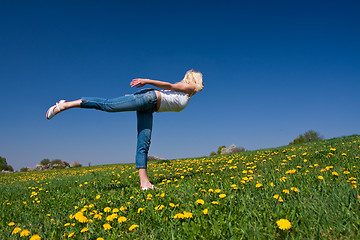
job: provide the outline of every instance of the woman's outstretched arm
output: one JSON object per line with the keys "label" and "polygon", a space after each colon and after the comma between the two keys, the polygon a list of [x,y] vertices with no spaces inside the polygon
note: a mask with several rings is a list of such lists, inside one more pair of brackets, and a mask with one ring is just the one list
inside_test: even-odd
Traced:
{"label": "woman's outstretched arm", "polygon": [[155,80],[138,78],[137,79],[133,79],[131,83],[130,82],[131,87],[135,87],[136,86],[137,88],[145,86],[147,84],[149,84],[162,89],[167,90],[177,91],[189,94],[193,93],[194,89],[195,88],[191,85],[186,83],[180,82],[174,83],[174,84],[167,82]]}

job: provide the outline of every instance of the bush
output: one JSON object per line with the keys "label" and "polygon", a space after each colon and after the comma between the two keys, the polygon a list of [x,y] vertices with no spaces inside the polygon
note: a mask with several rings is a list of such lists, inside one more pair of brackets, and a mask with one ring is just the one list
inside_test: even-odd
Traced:
{"label": "bush", "polygon": [[245,151],[245,150],[246,149],[237,147],[235,146],[237,145],[233,144],[228,147],[230,148],[226,148],[226,147],[221,149],[221,154],[226,154],[237,153]]}
{"label": "bush", "polygon": [[39,163],[44,166],[49,164],[52,162],[50,160],[46,158],[47,159],[44,159]]}
{"label": "bush", "polygon": [[72,168],[81,167],[83,166],[76,160],[70,164],[71,169]]}
{"label": "bush", "polygon": [[147,159],[149,161],[160,161],[165,159],[154,155],[149,155]]}
{"label": "bush", "polygon": [[289,145],[305,143],[313,141],[323,140],[323,136],[322,138],[319,133],[313,130],[306,131],[303,135],[301,134],[291,142],[290,141]]}
{"label": "bush", "polygon": [[211,156],[213,156],[218,155],[214,152],[211,152],[210,155]]}
{"label": "bush", "polygon": [[27,168],[22,168],[21,167],[20,172],[28,172],[29,169],[26,167]]}
{"label": "bush", "polygon": [[226,148],[226,146],[220,146],[217,151],[217,155],[220,155],[223,148]]}
{"label": "bush", "polygon": [[0,156],[0,171],[8,171],[12,172],[14,171],[12,166],[7,164],[6,158]]}
{"label": "bush", "polygon": [[66,162],[59,159],[54,159],[56,160],[52,160],[50,164],[51,168],[54,169],[63,169],[67,167],[70,167],[70,164]]}

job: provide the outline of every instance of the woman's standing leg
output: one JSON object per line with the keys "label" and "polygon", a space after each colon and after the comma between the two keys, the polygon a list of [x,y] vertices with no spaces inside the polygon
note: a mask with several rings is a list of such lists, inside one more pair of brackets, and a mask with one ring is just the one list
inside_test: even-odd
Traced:
{"label": "woman's standing leg", "polygon": [[152,112],[145,112],[137,111],[137,127],[138,133],[137,140],[136,163],[136,167],[139,171],[140,183],[142,188],[151,188],[153,187],[148,178],[147,173],[147,159],[151,141],[151,136],[153,121],[153,116]]}

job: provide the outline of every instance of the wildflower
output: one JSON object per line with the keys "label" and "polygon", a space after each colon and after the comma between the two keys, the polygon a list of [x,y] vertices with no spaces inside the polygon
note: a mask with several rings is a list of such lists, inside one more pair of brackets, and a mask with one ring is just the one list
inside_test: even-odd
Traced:
{"label": "wildflower", "polygon": [[216,201],[212,201],[213,206],[214,205],[217,205],[220,204]]}
{"label": "wildflower", "polygon": [[289,194],[291,192],[287,189],[285,189],[282,191],[286,194]]}
{"label": "wildflower", "polygon": [[183,214],[184,212],[184,217],[187,218],[192,218],[193,216],[194,215],[190,212],[185,212],[184,210]]}
{"label": "wildflower", "polygon": [[139,208],[137,212],[138,213],[139,213],[145,210],[145,208]]}
{"label": "wildflower", "polygon": [[299,192],[299,189],[295,187],[291,187],[291,190],[295,192]]}
{"label": "wildflower", "polygon": [[318,176],[318,179],[323,180],[324,179],[323,176]]}
{"label": "wildflower", "polygon": [[350,173],[351,172],[347,171],[342,172],[347,175],[350,174]]}
{"label": "wildflower", "polygon": [[10,226],[14,226],[16,224],[13,222],[11,222],[7,225]]}
{"label": "wildflower", "polygon": [[174,216],[172,217],[174,218],[183,219],[184,218],[184,214],[182,213],[178,213]]}
{"label": "wildflower", "polygon": [[12,232],[12,234],[16,234],[21,231],[21,228],[17,227],[16,226]]}
{"label": "wildflower", "polygon": [[30,239],[31,240],[41,240],[41,237],[37,234],[33,235]]}
{"label": "wildflower", "polygon": [[115,208],[111,211],[114,213],[120,212],[119,211],[119,209]]}
{"label": "wildflower", "polygon": [[113,214],[106,217],[107,222],[108,221],[112,221],[117,218],[117,215],[115,214]]}
{"label": "wildflower", "polygon": [[219,197],[221,198],[225,198],[226,196],[226,194],[220,194]]}
{"label": "wildflower", "polygon": [[170,205],[170,206],[175,208],[176,207],[180,205],[178,204],[174,205],[176,204],[173,203],[168,204]]}
{"label": "wildflower", "polygon": [[208,213],[208,209],[204,209],[203,212],[206,216]]}
{"label": "wildflower", "polygon": [[256,188],[259,188],[263,186],[261,183],[257,183],[256,186]]}
{"label": "wildflower", "polygon": [[126,221],[128,219],[126,217],[122,216],[118,218],[118,222],[121,223]]}
{"label": "wildflower", "polygon": [[25,236],[29,236],[30,234],[30,233],[27,229],[23,229],[25,230],[21,231],[20,236],[21,237]]}
{"label": "wildflower", "polygon": [[110,224],[106,223],[104,225],[103,223],[103,228],[106,230],[110,230],[112,228]]}
{"label": "wildflower", "polygon": [[110,212],[111,210],[111,208],[109,207],[105,207],[104,210],[104,212]]}
{"label": "wildflower", "polygon": [[68,237],[69,238],[73,237],[75,233],[73,232],[69,234]]}
{"label": "wildflower", "polygon": [[214,192],[214,190],[213,189],[209,189],[208,192]]}
{"label": "wildflower", "polygon": [[276,222],[276,223],[281,230],[286,230],[291,228],[291,222],[289,220],[285,219],[280,219],[280,220]]}
{"label": "wildflower", "polygon": [[217,189],[216,188],[215,193],[220,193],[221,191],[221,189]]}
{"label": "wildflower", "polygon": [[272,181],[270,184],[271,187],[274,187],[274,183]]}
{"label": "wildflower", "polygon": [[166,207],[163,205],[159,205],[157,206],[153,209],[157,210],[161,210]]}
{"label": "wildflower", "polygon": [[279,202],[283,202],[283,200],[281,196],[277,194],[276,194],[272,197],[278,200]]}
{"label": "wildflower", "polygon": [[296,171],[296,169],[294,169],[286,171],[286,174],[294,174]]}
{"label": "wildflower", "polygon": [[104,239],[100,237],[95,240],[104,240]]}
{"label": "wildflower", "polygon": [[340,175],[336,172],[332,172],[332,175],[337,176],[338,176]]}
{"label": "wildflower", "polygon": [[342,156],[347,156],[347,154],[346,153],[342,153]]}
{"label": "wildflower", "polygon": [[204,203],[204,200],[200,199],[199,198],[196,202],[196,204],[201,205],[205,204]]}
{"label": "wildflower", "polygon": [[65,226],[65,227],[70,225],[70,223],[67,223],[63,225]]}
{"label": "wildflower", "polygon": [[131,231],[139,227],[139,225],[134,225],[136,224],[132,225],[129,229],[129,231]]}
{"label": "wildflower", "polygon": [[89,229],[85,227],[86,228],[84,228],[80,231],[81,233],[86,232],[89,230]]}

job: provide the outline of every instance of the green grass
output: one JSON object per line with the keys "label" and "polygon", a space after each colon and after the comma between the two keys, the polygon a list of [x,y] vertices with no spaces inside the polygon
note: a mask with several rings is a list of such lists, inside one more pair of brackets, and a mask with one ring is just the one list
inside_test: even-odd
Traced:
{"label": "green grass", "polygon": [[[0,175],[0,239],[29,239],[37,234],[43,239],[94,239],[100,238],[107,239],[355,239],[359,236],[360,218],[360,197],[357,185],[360,151],[360,136],[350,136],[305,144],[255,151],[249,151],[237,154],[156,162],[149,163],[149,174],[154,183],[162,189],[156,190],[140,191],[137,172],[133,164],[110,165],[61,170]],[[287,219],[291,224],[291,229],[281,230],[277,224],[279,219]],[[29,236],[19,237],[24,228],[30,232]],[[110,230],[103,229],[106,223],[112,226]],[[21,228],[20,232],[13,234],[14,228]],[[122,216],[127,218],[124,222],[117,221]],[[130,226],[137,226],[134,230],[129,230]]]}

